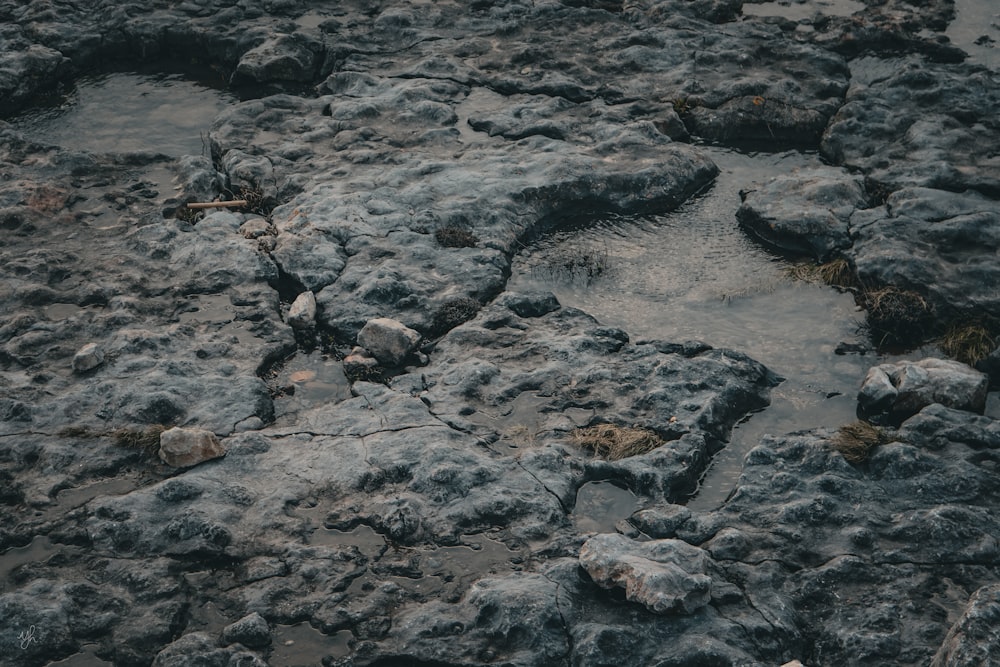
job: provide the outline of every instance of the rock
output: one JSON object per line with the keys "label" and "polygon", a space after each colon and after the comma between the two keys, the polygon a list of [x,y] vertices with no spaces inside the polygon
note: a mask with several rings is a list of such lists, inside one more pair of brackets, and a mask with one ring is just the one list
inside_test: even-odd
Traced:
{"label": "rock", "polygon": [[246,239],[257,239],[263,236],[269,235],[273,233],[273,229],[266,219],[259,217],[248,218],[240,227],[240,232]]}
{"label": "rock", "polygon": [[290,307],[286,319],[287,323],[294,328],[299,329],[304,329],[314,326],[316,314],[316,302],[315,295],[309,290],[298,295]]}
{"label": "rock", "polygon": [[997,641],[994,630],[1000,618],[1000,586],[993,585],[980,588],[971,597],[961,616],[952,626],[932,662],[932,667],[945,667],[961,665],[981,665],[992,664],[1000,660],[1000,642]]}
{"label": "rock", "polygon": [[174,427],[160,434],[159,457],[167,464],[176,467],[190,467],[208,460],[224,456],[227,451],[213,433],[200,429]]}
{"label": "rock", "polygon": [[238,643],[251,648],[262,648],[271,644],[272,640],[270,627],[266,620],[259,614],[255,612],[224,628],[222,632],[222,640],[228,644]]}
{"label": "rock", "polygon": [[905,187],[924,187],[956,192],[974,190],[995,195],[1000,177],[1000,167],[970,147],[997,144],[1000,130],[991,120],[1000,100],[1000,91],[995,83],[995,74],[971,68],[928,63],[923,58],[911,57],[888,62],[883,76],[876,76],[870,81],[861,80],[850,88],[845,104],[838,110],[823,134],[822,154],[833,164],[864,171],[873,182],[889,193]]}
{"label": "rock", "polygon": [[374,376],[378,371],[379,362],[364,348],[357,346],[352,349],[350,354],[346,356],[343,361],[344,371],[348,378],[352,378],[367,379]]}
{"label": "rock", "polygon": [[994,222],[1000,218],[1000,202],[972,191],[952,192],[926,187],[906,187],[891,193],[884,206],[854,213],[850,225],[854,246],[848,253],[853,259],[859,280],[874,287],[888,285],[917,292],[927,300],[940,321],[947,324],[974,322],[985,314],[990,317],[1000,316],[1000,295],[989,286],[1000,279],[1000,269],[993,260],[1000,249],[1000,229]]}
{"label": "rock", "polygon": [[313,79],[321,44],[301,33],[288,35],[280,35],[267,40],[244,53],[236,68],[236,79],[257,83],[286,82],[306,82]]}
{"label": "rock", "polygon": [[580,564],[599,585],[606,588],[623,587],[627,599],[640,603],[654,613],[678,613],[691,614],[708,603],[711,597],[711,577],[705,573],[707,557],[704,551],[679,540],[657,540],[649,542],[636,542],[618,534],[607,534],[594,537],[587,541],[580,550]]}
{"label": "rock", "polygon": [[416,348],[421,338],[420,334],[397,321],[390,318],[376,318],[368,321],[358,334],[357,339],[358,344],[364,348],[384,366],[397,366],[403,363],[406,359]]}
{"label": "rock", "polygon": [[841,171],[823,168],[807,170],[776,178],[752,190],[740,192],[743,203],[737,213],[738,220],[754,235],[782,251],[808,255],[820,263],[828,261],[834,254],[851,246],[848,224],[853,211],[866,206],[866,198],[859,178]]}
{"label": "rock", "polygon": [[78,350],[73,358],[73,368],[76,373],[83,373],[93,369],[101,365],[104,361],[104,353],[98,344],[92,342],[85,345]]}
{"label": "rock", "polygon": [[982,413],[985,409],[989,377],[957,361],[928,358],[915,362],[904,361],[893,364],[882,364],[869,370],[858,396],[859,409],[869,414],[890,413],[897,419],[904,419],[933,403],[940,403],[948,407]]}

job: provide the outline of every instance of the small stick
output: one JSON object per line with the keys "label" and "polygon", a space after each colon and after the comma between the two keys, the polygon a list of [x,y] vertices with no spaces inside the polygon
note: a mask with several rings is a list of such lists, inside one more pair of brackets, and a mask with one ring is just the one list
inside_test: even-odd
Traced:
{"label": "small stick", "polygon": [[213,202],[197,202],[189,203],[186,205],[188,209],[207,209],[214,208],[237,207],[246,207],[250,203],[246,200],[240,200]]}

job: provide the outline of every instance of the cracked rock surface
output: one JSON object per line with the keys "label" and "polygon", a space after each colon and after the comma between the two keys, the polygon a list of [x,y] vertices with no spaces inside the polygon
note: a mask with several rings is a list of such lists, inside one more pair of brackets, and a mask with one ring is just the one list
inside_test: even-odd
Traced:
{"label": "cracked rock surface", "polygon": [[[952,2],[867,2],[852,16],[789,20],[743,16],[739,0],[337,2],[216,0],[183,3],[0,1],[0,113],[9,116],[93,69],[203,65],[244,97],[206,124],[205,156],[72,150],[0,125],[0,656],[17,667],[74,659],[114,665],[555,665],[973,665],[995,660],[998,571],[998,421],[927,400],[907,410],[861,463],[847,463],[831,430],[766,435],[748,455],[735,492],[718,510],[698,512],[683,506],[736,424],[767,405],[780,378],[746,354],[701,341],[637,339],[545,294],[507,291],[513,256],[549,230],[606,215],[672,211],[721,176],[699,144],[820,150],[830,166],[780,177],[747,192],[743,223],[773,245],[821,260],[843,258],[862,283],[917,291],[942,326],[963,318],[990,326],[1000,319],[996,289],[996,72],[959,63],[962,53],[937,37],[951,18]],[[643,502],[609,533],[587,532],[575,521],[579,491],[592,482],[610,482]],[[633,429],[654,446],[625,457],[598,456],[583,435],[596,427]],[[199,433],[215,457],[181,469],[160,462],[163,433]],[[247,207],[192,214],[186,203],[245,196]],[[380,322],[399,338],[377,345],[370,334]],[[293,630],[313,637],[292,650],[283,638]],[[322,401],[301,398],[326,381]],[[972,409],[981,412],[982,376]]]}

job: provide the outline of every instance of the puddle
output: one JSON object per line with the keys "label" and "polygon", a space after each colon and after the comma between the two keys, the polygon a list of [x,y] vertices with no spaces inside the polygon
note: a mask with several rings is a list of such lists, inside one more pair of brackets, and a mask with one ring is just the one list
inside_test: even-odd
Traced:
{"label": "puddle", "polygon": [[544,418],[538,411],[539,407],[544,404],[546,399],[539,397],[537,391],[527,391],[521,393],[505,407],[505,411],[496,413],[480,410],[467,417],[468,421],[491,429],[502,436],[494,448],[514,453],[534,445],[543,426]]}
{"label": "puddle", "polygon": [[45,536],[36,536],[30,543],[22,547],[13,547],[0,555],[0,592],[5,592],[7,588],[7,580],[11,573],[18,567],[31,563],[41,563],[46,561],[60,549],[61,545],[55,545]]}
{"label": "puddle", "polygon": [[969,61],[996,70],[1000,67],[1000,7],[995,0],[954,0],[956,17],[950,24],[945,34],[954,44],[967,52],[970,56]]}
{"label": "puddle", "polygon": [[574,524],[580,532],[613,533],[618,521],[627,518],[642,507],[640,500],[630,491],[607,481],[595,481],[584,484],[578,491],[575,505],[571,517]]}
{"label": "puddle", "polygon": [[318,545],[333,546],[345,548],[355,546],[365,555],[377,554],[386,547],[385,538],[370,527],[365,525],[360,525],[349,531],[343,531],[334,529],[322,528],[317,529],[311,536],[309,540],[309,545]]}
{"label": "puddle", "polygon": [[118,152],[153,152],[173,156],[207,154],[207,132],[214,118],[229,105],[239,100],[236,96],[174,74],[145,74],[122,72],[109,72],[79,78],[69,93],[55,104],[33,108],[9,119],[16,128],[33,140],[70,149],[99,153]]}
{"label": "puddle", "polygon": [[[605,324],[626,329],[634,339],[701,340],[713,346],[731,348],[751,355],[787,380],[772,392],[772,405],[735,430],[731,444],[715,460],[692,507],[711,508],[723,503],[740,471],[742,458],[762,433],[783,433],[804,428],[842,425],[855,420],[856,392],[869,367],[886,359],[875,354],[839,356],[834,352],[840,342],[865,342],[857,327],[865,318],[850,295],[825,286],[805,284],[787,277],[788,262],[753,242],[740,230],[734,215],[740,203],[739,189],[800,167],[822,166],[816,154],[794,152],[767,154],[742,153],[724,148],[702,147],[722,170],[714,186],[671,214],[640,218],[613,217],[551,233],[515,259],[509,289],[515,291],[552,290],[563,305],[581,308]],[[565,256],[590,257],[590,265],[601,269],[568,274],[551,267],[565,266]]]}
{"label": "puddle", "polygon": [[212,295],[197,295],[189,297],[183,311],[176,314],[179,323],[207,329],[223,335],[235,337],[239,343],[251,345],[259,343],[260,339],[252,330],[253,322],[235,319],[236,308],[232,303],[230,297],[225,294],[216,294]]}
{"label": "puddle", "polygon": [[315,351],[308,354],[298,354],[291,358],[276,374],[271,385],[285,390],[275,399],[276,420],[279,424],[288,422],[289,418],[302,410],[326,404],[337,403],[351,398],[350,383],[344,373],[342,362],[322,352]]}
{"label": "puddle", "polygon": [[332,635],[326,635],[313,628],[307,622],[294,625],[277,625],[273,631],[272,652],[268,659],[269,664],[287,667],[314,667],[321,662],[319,656],[337,658],[345,657],[350,654],[349,642],[353,637],[352,632],[344,630]]}
{"label": "puddle", "polygon": [[829,16],[849,16],[866,8],[865,4],[856,0],[780,0],[776,2],[756,3],[744,2],[742,12],[745,16],[776,16],[795,21],[812,18],[818,14]]}
{"label": "puddle", "polygon": [[55,498],[56,504],[54,508],[46,510],[46,514],[55,513],[63,513],[81,506],[98,497],[124,495],[133,491],[141,486],[140,481],[126,477],[121,478],[111,478],[78,487],[70,488],[59,491]]}

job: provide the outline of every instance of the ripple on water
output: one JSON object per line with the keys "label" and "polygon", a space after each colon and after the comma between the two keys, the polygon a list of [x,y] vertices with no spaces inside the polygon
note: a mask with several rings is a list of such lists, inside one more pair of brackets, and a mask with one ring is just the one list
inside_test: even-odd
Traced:
{"label": "ripple on water", "polygon": [[[772,154],[744,153],[721,148],[703,147],[722,171],[713,186],[670,214],[645,217],[611,217],[555,230],[514,260],[509,290],[520,291],[544,289],[553,291],[563,305],[585,310],[606,324],[623,328],[635,339],[701,340],[713,346],[742,350],[786,379],[772,394],[772,405],[737,428],[729,446],[717,457],[694,503],[708,509],[724,501],[740,472],[742,457],[764,433],[783,433],[804,428],[841,425],[855,420],[855,393],[868,368],[882,359],[874,355],[836,355],[839,342],[864,343],[859,325],[865,318],[850,295],[829,287],[797,282],[786,273],[790,263],[749,239],[739,228],[734,215],[740,204],[739,190],[798,168],[823,166],[817,155],[792,151]],[[576,257],[600,265],[600,270],[580,270]]]}
{"label": "ripple on water", "polygon": [[214,118],[229,105],[238,101],[236,96],[175,74],[146,74],[127,72],[107,72],[80,78],[66,95],[50,104],[34,107],[10,119],[14,127],[33,140],[70,149],[99,153],[120,152],[154,152],[171,156],[207,154],[207,132]]}

